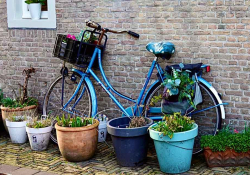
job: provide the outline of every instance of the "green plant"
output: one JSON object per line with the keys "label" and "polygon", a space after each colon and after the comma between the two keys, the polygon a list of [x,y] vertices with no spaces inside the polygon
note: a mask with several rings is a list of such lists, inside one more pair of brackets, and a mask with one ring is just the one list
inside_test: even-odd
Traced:
{"label": "green plant", "polygon": [[151,127],[149,128],[159,132],[165,136],[166,135],[170,137],[168,138],[172,138],[174,134],[174,133],[187,131],[192,129],[194,125],[194,120],[191,120],[191,118],[186,116],[181,115],[181,113],[177,112],[172,115],[165,115],[163,119],[163,121],[158,122],[157,125]]}
{"label": "green plant", "polygon": [[57,116],[56,118],[57,122],[58,125],[64,127],[81,127],[90,125],[94,124],[94,120],[95,121],[93,118],[89,118],[73,117],[71,118],[69,114],[68,117],[65,117],[64,113],[62,116],[62,117]]}
{"label": "green plant", "polygon": [[32,128],[38,128],[36,129],[41,128],[43,128],[48,127],[52,125],[52,120],[48,117],[47,116],[45,117],[41,116],[43,117],[36,116],[29,120],[28,121],[26,125],[27,127]]}
{"label": "green plant", "polygon": [[47,0],[27,0],[24,2],[28,4],[37,3],[41,3],[41,5],[45,5],[45,1]]}
{"label": "green plant", "polygon": [[2,104],[3,96],[3,92],[1,88],[0,90],[0,107]]}
{"label": "green plant", "polygon": [[188,70],[181,70],[185,67],[184,66],[181,62],[179,65],[181,69],[176,69],[172,68],[172,70],[171,74],[170,74],[166,72],[165,75],[166,78],[162,84],[165,88],[166,92],[164,92],[163,96],[159,95],[160,96],[154,96],[151,101],[149,105],[153,105],[163,98],[168,99],[169,96],[178,95],[178,101],[180,101],[180,102],[185,99],[187,99],[190,105],[192,105],[195,109],[195,106],[192,99],[194,96],[194,89],[193,89],[195,82],[195,78],[193,75],[191,78],[190,73],[190,71]]}
{"label": "green plant", "polygon": [[[4,107],[17,108],[19,107],[22,108],[27,106],[36,105],[38,104],[38,100],[32,97],[28,97],[28,91],[27,89],[28,85],[28,81],[31,76],[32,73],[35,73],[35,69],[31,67],[27,69],[25,69],[23,70],[23,74],[25,74],[24,83],[23,85],[18,84],[20,85],[19,93],[20,95],[18,98],[16,94],[16,99],[12,99],[8,97],[1,100],[1,102]],[[14,93],[16,92],[14,91],[13,91]]]}
{"label": "green plant", "polygon": [[[95,41],[98,39],[95,35],[90,32],[89,32],[88,31],[84,33],[83,29],[76,37],[76,38],[78,41],[81,41],[82,37],[83,36],[83,40],[84,42],[89,42],[90,44],[91,42]],[[84,36],[83,36],[83,33],[84,33]]]}
{"label": "green plant", "polygon": [[5,107],[16,108],[20,107],[21,108],[28,106],[35,105],[37,105],[38,102],[37,99],[36,99],[32,97],[28,97],[28,99],[23,104],[18,100],[9,98],[9,97],[2,99],[2,105]]}
{"label": "green plant", "polygon": [[26,120],[28,118],[25,116],[15,116],[13,113],[13,115],[8,117],[7,120],[11,122],[22,122]]}
{"label": "green plant", "polygon": [[224,127],[223,129],[219,131],[217,135],[213,136],[214,135],[206,135],[202,136],[200,141],[201,143],[201,147],[204,148],[209,147],[213,152],[220,151],[224,151],[227,149],[233,149],[237,152],[246,152],[250,150],[250,127],[246,127],[246,124],[245,127],[244,131],[240,133],[236,129],[232,130],[233,129],[228,126]]}

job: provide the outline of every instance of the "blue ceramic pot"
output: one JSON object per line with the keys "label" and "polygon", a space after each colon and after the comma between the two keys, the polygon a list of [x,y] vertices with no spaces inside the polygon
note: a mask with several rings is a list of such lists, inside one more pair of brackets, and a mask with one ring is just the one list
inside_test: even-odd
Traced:
{"label": "blue ceramic pot", "polygon": [[[198,134],[198,125],[194,123],[193,129],[183,132],[174,133],[173,138],[171,139],[167,136],[163,136],[160,132],[153,130],[149,128],[150,137],[154,140],[155,147],[161,171],[167,173],[181,173],[185,172],[189,170],[191,165],[192,156],[194,141],[195,138]],[[157,125],[158,124],[153,124],[152,127]]]}

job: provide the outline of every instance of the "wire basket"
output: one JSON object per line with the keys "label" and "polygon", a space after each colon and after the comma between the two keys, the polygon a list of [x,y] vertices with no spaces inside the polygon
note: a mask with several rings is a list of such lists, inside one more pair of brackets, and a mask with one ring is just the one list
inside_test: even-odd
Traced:
{"label": "wire basket", "polygon": [[[91,59],[95,49],[97,47],[101,49],[102,57],[104,52],[107,40],[107,36],[105,34],[104,37],[104,42],[100,45],[97,46],[95,43],[88,43],[83,41],[83,36],[80,42],[69,38],[68,39],[66,35],[58,34],[56,39],[54,48],[53,53],[54,57],[58,57],[62,60],[72,64],[78,67],[85,68],[89,65]],[[84,37],[85,32],[91,32],[92,34],[96,34],[99,38],[101,33],[93,31],[85,30],[83,34]],[[94,68],[98,68],[98,59],[95,59],[95,61],[93,65]]]}

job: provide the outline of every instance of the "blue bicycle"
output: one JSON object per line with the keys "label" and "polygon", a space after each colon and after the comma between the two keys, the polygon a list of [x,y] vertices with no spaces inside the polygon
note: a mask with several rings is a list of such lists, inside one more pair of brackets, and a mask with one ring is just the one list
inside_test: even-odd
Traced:
{"label": "blue bicycle", "polygon": [[[91,77],[100,85],[119,108],[124,116],[135,116],[142,114],[155,120],[160,120],[162,115],[160,102],[153,105],[155,106],[150,106],[150,103],[153,97],[162,93],[163,89],[162,83],[165,78],[164,75],[164,71],[158,63],[159,58],[170,58],[171,54],[167,50],[165,53],[157,54],[155,59],[153,61],[148,73],[143,87],[137,99],[133,99],[115,90],[109,82],[104,72],[102,65],[102,56],[106,45],[107,39],[106,33],[127,33],[136,38],[140,38],[137,33],[130,31],[116,31],[106,28],[102,28],[99,24],[92,21],[86,21],[87,26],[94,29],[93,31],[87,30],[85,31],[82,37],[82,41],[76,41],[69,39],[62,35],[58,35],[54,50],[54,56],[58,57],[64,61],[64,65],[61,71],[61,75],[54,80],[45,95],[43,106],[43,114],[45,115],[49,113],[54,116],[66,113],[83,117],[93,117],[98,113],[97,97],[95,89],[92,82]],[[196,110],[192,111],[189,115],[199,124],[199,134],[194,149],[194,153],[197,153],[201,151],[199,143],[200,136],[206,134],[215,134],[221,125],[221,119],[225,119],[225,110],[220,96],[212,86],[212,85],[202,78],[202,72],[210,70],[210,66],[205,65],[198,67],[199,73],[196,78],[200,88],[203,98],[203,102],[198,105]],[[86,31],[93,35],[98,36],[98,43],[96,44],[83,42]],[[114,95],[115,94],[122,98],[134,103],[133,106],[125,109]],[[148,87],[154,68],[156,68],[158,72],[158,79]],[[104,82],[100,80],[93,70],[96,66],[100,70],[102,78]],[[70,70],[65,66],[65,62],[69,62],[77,67]],[[52,141],[57,142],[55,132],[51,134]],[[193,64],[194,68],[189,68],[194,70],[198,68]],[[155,53],[154,49],[149,51]],[[85,71],[81,70],[85,67]]]}

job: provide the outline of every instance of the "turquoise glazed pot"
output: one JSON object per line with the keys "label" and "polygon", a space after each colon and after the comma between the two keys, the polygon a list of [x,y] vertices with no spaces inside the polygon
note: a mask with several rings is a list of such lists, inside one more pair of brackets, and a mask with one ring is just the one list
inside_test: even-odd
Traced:
{"label": "turquoise glazed pot", "polygon": [[197,136],[198,132],[198,125],[194,123],[193,129],[188,131],[182,132],[174,133],[173,138],[171,139],[167,136],[163,136],[160,132],[152,130],[151,127],[157,125],[157,123],[156,123],[149,128],[150,137],[154,140],[154,143],[161,171],[167,173],[181,173],[185,172],[189,170],[191,165],[192,155],[194,142],[194,138]]}

